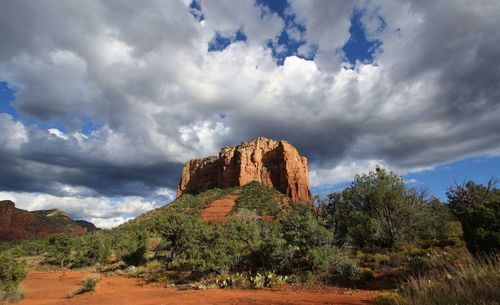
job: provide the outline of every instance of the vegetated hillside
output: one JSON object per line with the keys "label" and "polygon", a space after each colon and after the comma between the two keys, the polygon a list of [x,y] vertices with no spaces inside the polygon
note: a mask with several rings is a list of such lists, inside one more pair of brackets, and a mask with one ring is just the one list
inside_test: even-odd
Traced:
{"label": "vegetated hillside", "polygon": [[153,221],[164,214],[168,210],[175,210],[190,215],[199,217],[206,221],[220,223],[226,222],[232,218],[239,218],[243,217],[247,218],[266,219],[278,217],[282,212],[290,206],[291,199],[286,196],[275,189],[264,185],[257,181],[253,181],[243,186],[224,189],[213,188],[196,195],[184,194],[171,203],[160,208],[148,212],[120,226],[120,228],[126,228],[137,225],[141,226],[144,222]]}
{"label": "vegetated hillside", "polygon": [[[462,273],[458,272],[473,260],[465,245],[476,254],[498,254],[499,247],[494,238],[498,232],[498,217],[494,217],[499,205],[497,190],[493,182],[485,186],[470,183],[450,188],[447,204],[405,185],[403,177],[378,167],[374,171],[356,176],[350,186],[321,200],[317,206],[307,203],[296,203],[274,189],[255,182],[240,187],[208,190],[195,196],[184,194],[172,203],[147,213],[115,229],[88,234],[58,234],[42,240],[0,243],[0,252],[4,249],[8,251],[7,257],[19,255],[44,255],[44,265],[74,268],[95,266],[104,271],[117,271],[150,282],[191,285],[200,289],[220,287],[256,288],[277,287],[284,284],[303,285],[310,287],[317,285],[344,285],[369,288],[395,288],[409,277],[430,276],[433,284],[435,278],[453,281],[463,275],[452,287],[466,283],[470,276],[483,271]],[[474,270],[487,270],[482,279],[476,281],[474,293],[487,299],[499,300],[498,288],[491,293],[482,293],[491,286],[487,283],[498,281],[498,272],[488,272],[497,269],[497,262],[480,265]],[[418,302],[405,303],[414,288],[427,291],[422,296],[437,296],[433,285],[423,286],[416,282],[403,294],[388,294],[382,298],[396,300],[404,300],[403,304],[423,304]],[[460,296],[463,302],[455,301],[453,293],[446,298],[429,304],[472,304],[469,299]],[[484,302],[475,304],[497,304]]]}
{"label": "vegetated hillside", "polygon": [[31,212],[16,208],[14,202],[6,200],[7,201],[0,201],[0,240],[29,239],[33,239],[42,238],[57,233],[72,232],[80,234],[89,231],[94,231],[98,230],[93,224],[85,221],[76,221],[72,219],[65,213],[57,209],[33,211]]}

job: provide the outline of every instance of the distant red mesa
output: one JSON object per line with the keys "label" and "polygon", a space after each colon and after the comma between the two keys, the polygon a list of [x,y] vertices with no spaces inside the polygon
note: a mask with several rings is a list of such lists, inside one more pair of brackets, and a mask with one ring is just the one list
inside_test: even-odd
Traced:
{"label": "distant red mesa", "polygon": [[98,229],[91,223],[80,220],[72,220],[68,215],[61,211],[56,209],[35,211],[31,212],[15,208],[15,203],[8,200],[0,201],[0,240],[27,239],[33,239],[45,237],[57,233],[61,233],[70,231],[79,234],[89,231],[94,231]]}

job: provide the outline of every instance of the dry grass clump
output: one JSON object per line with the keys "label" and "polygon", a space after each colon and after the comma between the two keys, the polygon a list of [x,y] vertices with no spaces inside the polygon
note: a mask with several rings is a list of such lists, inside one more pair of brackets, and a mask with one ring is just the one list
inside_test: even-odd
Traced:
{"label": "dry grass clump", "polygon": [[480,260],[464,262],[444,270],[423,276],[418,276],[410,278],[408,282],[402,286],[399,294],[401,298],[395,298],[393,304],[416,305],[441,305],[445,304],[464,305],[500,305],[500,261],[498,257],[493,257]]}
{"label": "dry grass clump", "polygon": [[17,287],[13,287],[9,290],[0,289],[0,305],[9,304],[12,302],[16,302],[24,298],[26,294],[24,288],[20,286],[15,286]]}
{"label": "dry grass clump", "polygon": [[67,298],[71,298],[77,295],[83,294],[89,292],[95,291],[96,286],[97,284],[100,280],[100,278],[96,277],[88,277],[80,283],[82,285],[79,289],[68,294]]}

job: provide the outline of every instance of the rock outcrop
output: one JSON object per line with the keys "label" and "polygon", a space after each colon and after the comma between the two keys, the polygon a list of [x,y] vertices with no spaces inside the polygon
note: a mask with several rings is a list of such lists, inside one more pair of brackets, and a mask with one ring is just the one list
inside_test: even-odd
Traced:
{"label": "rock outcrop", "polygon": [[307,159],[299,154],[296,148],[285,141],[277,141],[260,137],[249,142],[234,146],[223,147],[217,156],[191,160],[184,166],[177,192],[177,198],[185,193],[196,194],[212,188],[226,188],[244,185],[252,181],[258,181],[268,186],[275,188],[295,201],[311,202],[311,194],[308,175]]}
{"label": "rock outcrop", "polygon": [[42,238],[57,233],[61,233],[71,231],[80,234],[85,232],[99,230],[92,224],[85,221],[75,221],[69,217],[66,213],[56,209],[35,211],[31,212],[16,208],[14,202],[7,200],[0,202],[0,241],[4,240],[23,239],[31,239]]}

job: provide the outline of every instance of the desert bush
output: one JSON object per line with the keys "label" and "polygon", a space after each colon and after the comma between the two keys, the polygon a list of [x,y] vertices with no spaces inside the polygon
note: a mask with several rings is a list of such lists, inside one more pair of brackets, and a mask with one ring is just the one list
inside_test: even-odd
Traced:
{"label": "desert bush", "polygon": [[404,257],[404,261],[397,267],[407,267],[414,272],[420,272],[428,270],[436,270],[446,268],[458,261],[467,261],[473,259],[465,247],[432,247],[424,249],[417,245],[408,245],[401,248],[399,252],[391,254],[391,258],[390,265],[395,257]]}
{"label": "desert bush", "polygon": [[495,305],[500,304],[500,269],[500,263],[498,258],[490,258],[477,261],[472,260],[461,263],[455,266],[422,276],[416,276],[409,279],[407,283],[400,288],[401,299],[394,304],[417,305],[440,305],[444,304],[465,305]]}
{"label": "desert bush", "polygon": [[161,242],[156,249],[161,251],[161,257],[168,266],[169,270],[175,270],[203,272],[220,272],[229,271],[235,262],[228,256],[227,247],[227,240],[226,233],[221,225],[215,224],[211,224],[204,222],[197,217],[189,215],[173,210],[169,210],[157,219],[152,230],[161,237]]}
{"label": "desert bush", "polygon": [[130,271],[132,276],[138,277],[142,279],[145,283],[156,282],[167,282],[169,279],[166,268],[165,264],[162,262],[157,260],[153,260],[148,262],[144,265],[140,267],[134,268]]}
{"label": "desert bush", "polygon": [[396,292],[385,292],[375,297],[375,303],[378,305],[394,305],[399,304],[403,301],[400,295]]}
{"label": "desert bush", "polygon": [[364,267],[366,268],[361,268],[361,272],[360,277],[361,280],[368,280],[374,278],[374,271],[372,269],[368,268]]}
{"label": "desert bush", "polygon": [[362,270],[357,263],[353,260],[341,254],[336,256],[332,266],[331,272],[333,277],[336,282],[347,283],[352,283],[357,281],[362,278]]}
{"label": "desert bush", "polygon": [[289,251],[288,255],[285,259],[288,264],[288,269],[283,272],[301,269],[309,269],[313,266],[313,262],[309,260],[312,258],[316,260],[316,267],[319,267],[318,260],[322,255],[325,260],[326,249],[333,246],[333,233],[324,226],[323,220],[316,215],[311,207],[303,204],[294,204],[281,221],[281,229]]}
{"label": "desert bush", "polygon": [[278,287],[282,285],[287,281],[288,277],[286,276],[278,275],[272,272],[267,272],[263,273],[258,273],[253,276],[250,277],[250,282],[251,288],[257,289],[264,288],[273,288]]}
{"label": "desert bush", "polygon": [[94,232],[81,237],[79,246],[75,256],[73,259],[73,263],[72,267],[79,267],[92,266],[98,263],[101,265],[105,265],[108,261],[111,254],[111,247],[110,242],[106,235],[101,233],[94,233]]}
{"label": "desert bush", "polygon": [[47,237],[42,239],[30,240],[16,240],[0,242],[0,252],[6,251],[10,251],[17,256],[36,256],[44,254],[49,251],[49,246]]}
{"label": "desert bush", "polygon": [[74,297],[74,296],[86,293],[95,291],[97,284],[100,280],[98,277],[89,277],[80,282],[81,287],[77,290],[73,292],[69,293],[67,297],[70,298]]}
{"label": "desert bush", "polygon": [[61,233],[50,236],[48,240],[49,246],[49,251],[46,257],[45,262],[52,264],[54,263],[59,265],[61,269],[65,268],[67,264],[71,263],[71,254],[76,244],[77,239],[76,235],[69,233]]}
{"label": "desert bush", "polygon": [[384,254],[381,254],[377,253],[374,255],[375,267],[377,268],[381,268],[379,267],[385,266],[390,262],[390,258],[388,255]]}
{"label": "desert bush", "polygon": [[323,247],[315,247],[310,249],[308,253],[308,257],[312,270],[318,272],[326,273],[330,271],[333,263],[335,261],[338,249],[330,246],[325,246]]}
{"label": "desert bush", "polygon": [[20,299],[24,297],[24,291],[19,286],[19,282],[25,278],[27,274],[26,268],[26,264],[22,261],[18,261],[14,255],[8,251],[0,252],[0,301],[5,301],[16,300]]}
{"label": "desert bush", "polygon": [[442,224],[444,215],[449,212],[434,198],[428,199],[425,192],[419,192],[405,186],[403,178],[395,173],[377,167],[375,171],[367,174],[357,175],[351,185],[341,192],[329,194],[327,201],[321,205],[322,211],[326,218],[329,226],[335,233],[335,239],[339,245],[350,244],[359,249],[370,249],[389,248],[415,242],[420,239],[439,238],[446,234],[445,229]]}
{"label": "desert bush", "polygon": [[500,249],[500,189],[495,188],[495,180],[491,179],[486,186],[470,181],[463,185],[456,185],[451,187],[447,193],[448,199],[448,204],[451,210],[461,222],[467,247],[473,254],[480,254],[497,253]]}
{"label": "desert bush", "polygon": [[246,289],[251,288],[250,276],[246,273],[241,273],[229,274],[225,273],[220,275],[215,279],[214,287],[223,288],[229,287],[230,288],[239,288]]}
{"label": "desert bush", "polygon": [[95,277],[91,277],[86,279],[81,282],[82,287],[80,291],[83,293],[88,292],[95,291],[96,286],[99,281],[99,278]]}
{"label": "desert bush", "polygon": [[400,267],[405,265],[407,261],[407,256],[401,251],[396,251],[389,253],[389,260],[388,265],[391,267]]}
{"label": "desert bush", "polygon": [[147,241],[148,239],[146,231],[123,231],[121,235],[121,239],[119,245],[116,247],[118,248],[117,252],[120,257],[127,265],[132,266],[138,266],[145,263],[146,259],[145,256],[147,252]]}
{"label": "desert bush", "polygon": [[276,191],[274,188],[266,186],[256,181],[252,181],[242,187],[242,191],[235,203],[235,211],[242,209],[253,210],[259,215],[271,215],[276,216],[281,212],[283,207],[282,202],[284,200],[285,196]]}

